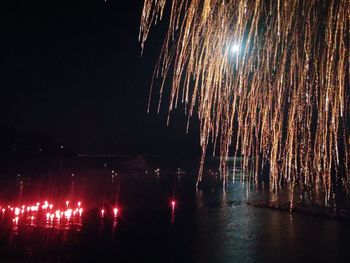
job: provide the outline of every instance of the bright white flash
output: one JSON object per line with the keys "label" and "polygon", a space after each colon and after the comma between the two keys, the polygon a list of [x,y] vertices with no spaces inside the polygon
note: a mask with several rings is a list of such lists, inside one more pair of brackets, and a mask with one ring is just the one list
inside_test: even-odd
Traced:
{"label": "bright white flash", "polygon": [[238,53],[238,52],[240,48],[238,44],[233,44],[231,48],[231,52],[234,53]]}

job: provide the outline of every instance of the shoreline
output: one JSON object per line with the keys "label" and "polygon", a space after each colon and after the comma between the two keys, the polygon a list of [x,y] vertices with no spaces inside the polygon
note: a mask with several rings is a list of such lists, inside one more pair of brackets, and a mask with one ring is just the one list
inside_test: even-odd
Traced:
{"label": "shoreline", "polygon": [[335,220],[350,222],[350,213],[343,209],[336,211],[329,207],[321,206],[314,204],[306,205],[301,203],[297,203],[291,211],[290,206],[290,202],[272,201],[253,201],[251,202],[247,202],[247,205],[259,208],[266,208],[280,211],[310,215],[317,217],[321,217],[330,219]]}

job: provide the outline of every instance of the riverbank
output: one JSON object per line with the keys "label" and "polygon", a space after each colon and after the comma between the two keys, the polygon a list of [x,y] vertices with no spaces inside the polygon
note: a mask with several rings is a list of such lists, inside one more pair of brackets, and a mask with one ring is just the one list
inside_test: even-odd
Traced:
{"label": "riverbank", "polygon": [[301,202],[294,203],[294,208],[290,209],[290,202],[274,201],[252,201],[247,203],[248,205],[260,208],[266,208],[283,211],[292,212],[311,215],[321,217],[337,220],[348,221],[350,222],[350,214],[348,210],[342,209],[336,209],[329,207],[322,206],[315,204],[305,204]]}

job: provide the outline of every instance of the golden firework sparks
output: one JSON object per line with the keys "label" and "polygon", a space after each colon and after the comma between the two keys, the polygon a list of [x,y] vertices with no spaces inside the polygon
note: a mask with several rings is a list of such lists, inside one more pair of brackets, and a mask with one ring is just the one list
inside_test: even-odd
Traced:
{"label": "golden firework sparks", "polygon": [[[170,93],[169,113],[181,103],[185,106],[189,121],[196,113],[200,121],[200,143],[203,150],[198,180],[200,182],[208,143],[212,142],[222,156],[220,167],[225,180],[226,174],[226,162],[230,149],[243,156],[243,169],[254,169],[256,180],[264,165],[269,164],[270,183],[273,190],[285,184],[302,188],[322,189],[329,199],[334,186],[339,187],[350,193],[350,54],[350,0],[314,0],[310,1],[293,0],[145,0],[141,21],[140,38],[143,49],[152,25],[162,18],[165,9],[169,8],[169,26],[155,74],[163,80],[160,88],[159,109],[164,90]],[[167,77],[173,81],[170,86],[165,85]]]}

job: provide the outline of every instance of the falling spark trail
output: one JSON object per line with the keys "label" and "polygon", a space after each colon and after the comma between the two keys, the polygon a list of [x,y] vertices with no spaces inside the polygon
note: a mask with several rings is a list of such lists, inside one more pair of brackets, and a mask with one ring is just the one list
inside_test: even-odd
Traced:
{"label": "falling spark trail", "polygon": [[[140,42],[143,51],[151,26],[161,19],[166,8],[170,9],[169,26],[154,76],[161,78],[159,106],[165,91],[169,94],[169,114],[182,102],[189,122],[196,112],[200,122],[200,142],[202,153],[198,183],[201,179],[207,147],[210,141],[221,156],[220,170],[225,179],[227,174],[226,161],[231,152],[243,157],[242,169],[254,171],[255,182],[265,167],[269,167],[270,190],[276,190],[285,185],[294,188],[315,190],[321,189],[329,199],[335,186],[350,195],[350,11],[350,0],[309,1],[291,0],[171,0],[144,0],[140,31]],[[165,85],[166,78],[172,81],[170,86]]]}

